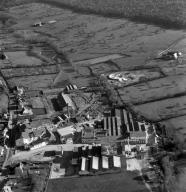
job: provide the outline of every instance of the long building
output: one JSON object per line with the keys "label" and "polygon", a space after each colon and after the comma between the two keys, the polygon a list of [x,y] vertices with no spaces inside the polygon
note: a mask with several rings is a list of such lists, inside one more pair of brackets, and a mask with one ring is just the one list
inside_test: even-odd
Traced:
{"label": "long building", "polygon": [[104,130],[108,131],[107,132],[107,136],[120,136],[121,134],[120,128],[121,124],[120,118],[118,117],[112,116],[114,117],[104,117],[104,124],[103,122],[104,126]]}
{"label": "long building", "polygon": [[[121,120],[121,124],[127,125],[126,126],[128,132],[144,131],[149,127],[149,123],[143,122],[141,122],[137,121],[137,120],[131,113],[124,109],[116,109],[115,112],[116,117],[119,117]],[[151,126],[154,126],[154,124],[151,124]]]}

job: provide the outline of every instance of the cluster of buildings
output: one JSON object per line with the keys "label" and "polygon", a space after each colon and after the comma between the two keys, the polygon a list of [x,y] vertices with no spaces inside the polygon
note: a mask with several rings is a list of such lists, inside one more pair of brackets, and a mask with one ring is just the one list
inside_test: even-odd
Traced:
{"label": "cluster of buildings", "polygon": [[[36,164],[41,168],[43,164],[47,164],[46,169],[49,170],[45,175],[42,182],[52,179],[68,177],[75,177],[105,174],[112,174],[124,171],[142,170],[143,166],[147,168],[147,162],[149,162],[149,151],[151,147],[157,148],[159,135],[155,124],[142,121],[138,121],[134,114],[122,107],[110,106],[107,104],[100,104],[100,102],[91,101],[87,105],[88,107],[82,108],[81,113],[77,112],[78,105],[82,103],[75,103],[71,97],[71,93],[75,94],[78,93],[78,97],[82,96],[85,101],[84,92],[88,92],[87,88],[79,89],[74,85],[69,85],[62,90],[46,91],[27,91],[19,87],[14,88],[10,96],[9,109],[9,113],[4,114],[5,126],[7,127],[4,131],[4,145],[6,149],[4,153],[3,168],[3,172],[8,171],[8,175],[15,175],[14,179],[22,177],[30,178],[33,174],[40,175],[40,168],[35,168]],[[93,110],[98,108],[98,102],[102,107],[102,113],[95,116],[89,109]],[[17,174],[17,169],[21,169],[19,177]],[[10,192],[13,187],[11,186],[8,190]],[[5,184],[6,188],[11,185]],[[151,171],[152,166],[148,165]],[[93,89],[88,91],[94,91]]]}
{"label": "cluster of buildings", "polygon": [[70,146],[68,145],[64,145],[62,150],[62,154],[55,157],[52,163],[50,177],[48,178],[52,179],[75,176],[96,175],[111,172],[113,173],[121,169],[122,164],[121,163],[121,157],[117,155],[105,155],[102,151],[102,146],[99,144],[90,145],[84,144],[75,144]]}

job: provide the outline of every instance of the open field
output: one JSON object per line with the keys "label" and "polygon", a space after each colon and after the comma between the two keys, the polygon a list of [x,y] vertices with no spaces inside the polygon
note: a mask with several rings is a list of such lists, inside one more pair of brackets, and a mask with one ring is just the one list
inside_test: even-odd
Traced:
{"label": "open field", "polygon": [[[113,54],[115,53],[126,54],[133,57],[124,57],[122,61],[124,61],[118,65],[122,68],[134,65],[144,65],[147,56],[151,56],[152,51],[158,51],[159,49],[163,49],[168,46],[174,41],[181,37],[185,33],[182,31],[177,31],[165,30],[155,26],[136,23],[133,23],[123,19],[117,19],[100,17],[93,15],[89,15],[79,14],[74,12],[43,4],[30,4],[28,5],[24,5],[11,8],[10,13],[17,16],[15,17],[21,22],[11,27],[18,33],[21,31],[34,31],[34,34],[43,33],[42,37],[38,37],[40,41],[46,37],[52,41],[62,51],[66,53],[72,62]],[[57,22],[51,25],[45,25],[39,28],[31,28],[31,25],[35,22],[41,20],[45,22],[51,20],[56,20]],[[27,33],[27,39],[29,35],[32,37],[32,33]],[[138,62],[135,61],[137,57]]]}
{"label": "open field", "polygon": [[146,192],[148,191],[145,187],[142,182],[139,182],[132,179],[136,176],[138,176],[133,173],[124,172],[116,174],[111,174],[99,176],[95,176],[78,178],[69,178],[61,180],[56,179],[54,180],[50,180],[48,184],[48,187],[47,192],[57,191],[55,192],[61,191],[62,188],[64,192],[88,192],[86,191],[93,192],[111,192],[115,191],[116,192],[120,192],[124,190],[126,192]]}
{"label": "open field", "polygon": [[22,51],[18,51],[20,52],[6,52],[6,54],[8,57],[8,59],[9,61],[14,63],[14,66],[18,66],[23,65],[21,66],[25,65],[26,67],[26,65],[30,66],[31,64],[31,66],[35,65],[33,66],[37,65],[41,65],[41,60],[40,60],[35,57],[27,56],[26,52]]}
{"label": "open field", "polygon": [[53,81],[56,75],[57,74],[46,75],[34,76],[16,77],[8,80],[8,82],[12,87],[17,85],[18,86],[22,86],[26,88],[26,89],[35,90],[40,90],[46,88],[52,87],[53,85]]}
{"label": "open field", "polygon": [[138,104],[149,103],[153,101],[162,100],[168,98],[174,97],[179,95],[186,94],[186,80],[185,76],[169,76],[171,77],[167,77],[151,81],[149,81],[131,86],[119,89],[118,88],[119,95],[123,98],[123,102],[127,103],[130,102],[134,104]]}
{"label": "open field", "polygon": [[[131,19],[135,21],[139,21],[153,23],[160,25],[163,25],[168,27],[183,26],[185,27],[186,23],[185,21],[186,17],[185,11],[186,3],[182,0],[175,1],[171,0],[155,0],[157,1],[149,0],[142,0],[144,1],[136,0],[116,0],[118,1],[112,0],[96,0],[98,1],[92,0],[33,0],[28,2],[30,3],[32,2],[47,3],[59,7],[71,9],[77,12],[100,14],[99,15],[110,17],[117,17],[121,18],[122,17]],[[18,5],[24,3],[29,3],[24,0],[10,0],[5,3],[11,5]]]}

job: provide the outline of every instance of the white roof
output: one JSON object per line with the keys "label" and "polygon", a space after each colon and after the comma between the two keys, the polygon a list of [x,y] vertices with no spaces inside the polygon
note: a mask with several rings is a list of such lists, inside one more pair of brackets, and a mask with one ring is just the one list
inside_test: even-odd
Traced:
{"label": "white roof", "polygon": [[110,168],[109,167],[109,162],[108,157],[104,156],[102,156],[102,167],[106,169]]}
{"label": "white roof", "polygon": [[23,115],[24,114],[34,115],[33,114],[32,109],[31,109],[24,107]]}
{"label": "white roof", "polygon": [[38,149],[38,148],[46,146],[48,144],[45,142],[41,142],[43,143],[40,143],[30,148],[30,150]]}
{"label": "white roof", "polygon": [[133,158],[131,159],[126,159],[127,169],[127,171],[130,171],[141,170],[141,167],[140,162],[142,162],[136,159],[137,158]]}
{"label": "white roof", "polygon": [[121,168],[121,158],[117,156],[113,156],[114,167]]}
{"label": "white roof", "polygon": [[82,157],[81,167],[81,171],[85,171],[86,169],[86,158],[84,157]]}
{"label": "white roof", "polygon": [[52,20],[48,21],[49,24],[56,23],[58,21],[54,20]]}
{"label": "white roof", "polygon": [[73,125],[69,126],[63,128],[57,129],[57,131],[61,136],[65,136],[71,134],[73,134],[74,130],[74,129]]}
{"label": "white roof", "polygon": [[98,170],[99,168],[99,158],[94,156],[92,158],[92,168]]}
{"label": "white roof", "polygon": [[50,179],[54,179],[63,177],[65,174],[65,169],[61,168],[60,169],[60,164],[54,163],[53,163],[51,168]]}

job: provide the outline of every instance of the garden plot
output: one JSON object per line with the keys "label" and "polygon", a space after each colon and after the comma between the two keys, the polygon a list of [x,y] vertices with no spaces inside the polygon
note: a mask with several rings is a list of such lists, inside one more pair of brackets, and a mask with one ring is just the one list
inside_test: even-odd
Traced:
{"label": "garden plot", "polygon": [[162,99],[170,98],[175,96],[177,95],[186,94],[186,77],[184,76],[170,76],[168,77],[167,77],[151,81],[150,81],[123,88],[125,89],[118,89],[118,92],[123,102],[128,103],[139,104],[146,103]]}
{"label": "garden plot", "polygon": [[22,68],[18,68],[2,69],[2,71],[3,75],[7,78],[21,77],[26,76],[35,76],[42,75],[53,74],[57,74],[59,71],[57,66],[55,65],[51,65],[53,66],[41,66],[31,67],[25,68],[27,67]]}

